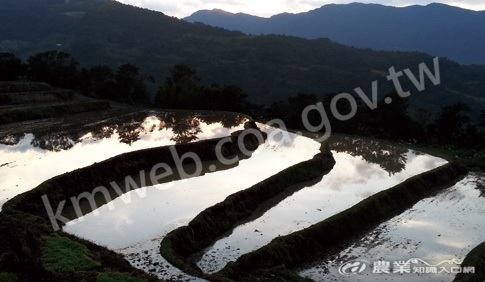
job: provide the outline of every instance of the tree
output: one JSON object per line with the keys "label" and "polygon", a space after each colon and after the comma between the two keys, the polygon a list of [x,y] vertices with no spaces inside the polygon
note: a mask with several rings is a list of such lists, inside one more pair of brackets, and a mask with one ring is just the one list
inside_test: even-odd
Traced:
{"label": "tree", "polygon": [[13,81],[17,79],[23,73],[23,69],[21,60],[16,57],[13,53],[0,53],[0,81]]}
{"label": "tree", "polygon": [[[297,93],[297,96],[290,96],[287,100],[288,107],[290,111],[287,116],[287,120],[285,120],[287,127],[292,128],[305,128],[302,119],[302,113],[306,107],[316,104],[318,101],[317,96],[313,94],[301,93]],[[320,123],[321,119],[320,114],[315,111],[311,111],[308,116],[309,120],[312,124],[316,124]]]}
{"label": "tree", "polygon": [[[144,83],[144,79],[140,76],[138,67],[130,64],[124,64],[120,65],[115,76],[116,90],[115,97],[112,97],[116,100],[133,104],[144,104],[148,103],[148,92]],[[105,74],[104,79],[110,78],[106,68],[95,70]]]}
{"label": "tree", "polygon": [[105,65],[96,66],[92,67],[89,71],[90,83],[93,95],[96,97],[108,99],[116,99],[115,95],[115,91],[116,86],[115,81],[115,76],[112,70],[109,66]]}
{"label": "tree", "polygon": [[408,112],[409,100],[399,97],[396,91],[387,94],[379,103],[378,108],[373,111],[375,115],[375,121],[380,129],[380,137],[389,138],[395,140],[404,140],[408,141],[413,140],[419,140],[423,138],[424,132],[423,128],[416,121],[412,119]]}
{"label": "tree", "polygon": [[281,119],[285,121],[288,120],[288,114],[290,111],[290,107],[286,101],[281,101],[281,100],[271,104],[269,108],[267,110],[267,114],[270,119],[277,119],[275,118]]}
{"label": "tree", "polygon": [[176,65],[171,71],[171,76],[167,78],[164,84],[158,90],[155,101],[155,105],[166,108],[172,108],[187,109],[196,107],[199,102],[197,99],[204,89],[199,85],[200,79],[195,70],[186,65]]}
{"label": "tree", "polygon": [[239,112],[243,112],[247,111],[248,103],[246,99],[247,96],[241,88],[237,86],[224,86],[222,87],[214,83],[210,88],[204,88],[204,90],[201,94],[201,99],[198,99],[197,103],[201,109],[218,110],[230,111]]}
{"label": "tree", "polygon": [[[317,96],[313,94],[301,93],[301,92],[296,94],[298,95],[288,97],[286,101],[279,101],[272,104],[267,110],[267,115],[272,119],[282,119],[285,123],[288,128],[299,129],[303,129],[304,125],[302,119],[302,113],[306,107],[316,104],[318,101]],[[312,124],[317,124],[321,122],[320,114],[315,111],[311,111],[308,116],[309,120]]]}
{"label": "tree", "polygon": [[31,80],[46,82],[54,86],[70,89],[76,89],[78,85],[78,72],[77,67],[79,64],[71,55],[64,52],[52,51],[48,51],[30,57],[28,60],[27,73]]}
{"label": "tree", "polygon": [[436,118],[430,127],[430,130],[433,134],[436,139],[443,141],[457,140],[460,138],[462,138],[465,132],[465,128],[470,119],[464,112],[468,111],[469,107],[463,103],[456,103],[449,106],[444,107],[438,114]]}
{"label": "tree", "polygon": [[[327,114],[332,131],[336,132],[345,133],[356,133],[359,125],[359,120],[360,116],[366,109],[362,107],[358,108],[356,115],[352,119],[352,121],[348,120],[344,121],[338,119],[332,114],[331,109],[332,101],[338,101],[334,99],[341,94],[336,92],[334,93],[328,93],[324,95],[322,103],[323,103],[325,109],[327,109]],[[352,106],[344,98],[334,105],[339,114],[346,115],[352,112]],[[362,99],[354,98],[357,103]]]}
{"label": "tree", "polygon": [[415,121],[419,123],[421,126],[425,127],[432,121],[432,117],[433,113],[430,110],[423,108],[420,107],[414,111],[414,115],[413,116]]}

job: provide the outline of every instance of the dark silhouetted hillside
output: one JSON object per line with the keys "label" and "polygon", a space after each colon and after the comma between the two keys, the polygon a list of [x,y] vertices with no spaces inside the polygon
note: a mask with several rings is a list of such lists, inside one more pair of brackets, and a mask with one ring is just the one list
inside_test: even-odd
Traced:
{"label": "dark silhouetted hillside", "polygon": [[[240,32],[231,31],[202,24],[194,24],[168,16],[162,13],[134,7],[107,0],[90,1],[72,0],[67,4],[62,0],[2,0],[0,4],[0,26],[8,31],[0,34],[0,52],[10,51],[23,58],[44,51],[54,49],[69,53],[84,66],[89,66],[106,64],[115,68],[126,63],[133,64],[140,67],[140,72],[154,77],[157,85],[162,84],[174,65],[183,64],[194,67],[204,80],[205,85],[215,82],[221,85],[236,85],[241,87],[252,102],[269,104],[300,92],[314,93],[323,99],[323,94],[345,92],[354,93],[354,88],[361,87],[369,97],[371,84],[376,79],[379,83],[379,96],[393,90],[393,84],[385,78],[393,66],[397,71],[409,68],[417,75],[417,66],[424,61],[432,70],[432,57],[424,53],[410,52],[388,52],[344,46],[325,39],[312,40],[287,36],[247,36]],[[480,108],[485,108],[485,66],[462,66],[443,57],[440,61],[441,85],[433,86],[426,78],[426,90],[422,92],[414,91],[410,99],[412,108],[438,110],[443,106],[458,102],[466,102],[478,116]],[[411,82],[404,79],[403,88],[413,89]],[[5,19],[4,14],[18,15]],[[35,31],[29,31],[29,26],[35,26]],[[50,22],[63,23],[56,26]],[[34,12],[31,4],[37,7]]]}
{"label": "dark silhouetted hillside", "polygon": [[424,6],[412,6],[401,8],[392,7],[375,4],[352,3],[345,5],[330,4],[305,13],[293,14],[284,13],[268,18],[262,18],[244,14],[233,14],[219,10],[202,10],[184,19],[190,22],[201,22],[214,26],[222,27],[232,30],[237,30],[250,34],[278,34],[296,36],[311,39],[324,37],[343,44],[363,48],[372,48],[378,50],[403,51],[419,51],[438,56],[443,56],[465,64],[485,64],[485,11],[478,12],[435,3]]}

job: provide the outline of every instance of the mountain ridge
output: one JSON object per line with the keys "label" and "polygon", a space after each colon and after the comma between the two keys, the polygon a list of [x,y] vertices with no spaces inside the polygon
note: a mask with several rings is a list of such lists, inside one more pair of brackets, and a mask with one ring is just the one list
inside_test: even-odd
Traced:
{"label": "mountain ridge", "polygon": [[[268,105],[301,92],[315,94],[324,99],[324,94],[345,92],[352,93],[354,88],[361,87],[365,93],[371,93],[369,88],[374,80],[379,80],[379,96],[393,90],[393,84],[385,78],[390,67],[400,70],[411,68],[415,74],[417,66],[424,62],[431,66],[432,56],[418,52],[393,52],[377,51],[346,46],[323,38],[311,40],[297,37],[272,35],[258,36],[249,36],[239,32],[213,27],[203,24],[195,24],[167,16],[162,13],[135,7],[108,0],[99,0],[98,4],[85,10],[84,14],[74,17],[65,15],[66,11],[73,11],[73,7],[86,5],[89,1],[71,0],[71,6],[64,6],[62,0],[6,0],[0,3],[0,28],[7,26],[15,30],[8,37],[0,32],[0,52],[12,52],[23,59],[40,52],[52,49],[69,53],[80,62],[82,67],[106,65],[116,68],[123,64],[128,63],[139,66],[142,74],[154,76],[153,90],[168,77],[173,66],[183,64],[193,67],[203,79],[202,84],[239,85],[248,95],[249,100],[255,103]],[[463,66],[445,58],[440,58],[442,83],[436,87],[427,88],[424,94],[412,96],[409,101],[413,108],[426,108],[435,111],[446,105],[457,102],[466,102],[475,113],[485,106],[485,66]],[[23,14],[25,17],[2,17],[6,13],[1,4],[6,2],[15,2],[17,7],[7,12],[13,15]],[[42,17],[30,12],[32,2],[43,4],[45,12]],[[49,25],[48,22],[66,21],[70,24],[65,26]],[[4,43],[18,41],[25,43],[6,48]],[[38,30],[29,33],[29,26],[37,25]],[[59,6],[52,8],[50,4],[57,1]]]}
{"label": "mountain ridge", "polygon": [[352,4],[329,4],[310,11],[296,14],[284,13],[265,18],[244,14],[235,14],[227,12],[221,17],[220,12],[216,13],[212,10],[201,10],[183,19],[189,22],[200,22],[210,25],[243,32],[247,34],[277,34],[302,37],[308,39],[327,38],[339,43],[360,48],[371,48],[375,50],[398,51],[420,51],[436,56],[447,57],[463,64],[485,64],[485,52],[483,48],[485,44],[485,29],[481,28],[485,25],[485,11],[474,11],[437,3],[432,3],[425,6],[415,5],[400,8],[378,4],[350,3]]}

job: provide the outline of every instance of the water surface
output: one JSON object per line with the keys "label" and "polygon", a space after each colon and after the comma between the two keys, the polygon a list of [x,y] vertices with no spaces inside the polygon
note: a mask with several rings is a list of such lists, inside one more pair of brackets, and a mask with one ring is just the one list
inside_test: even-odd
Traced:
{"label": "water surface", "polygon": [[154,147],[191,142],[198,140],[227,136],[234,131],[243,129],[246,118],[235,114],[200,114],[172,113],[152,111],[141,111],[128,114],[119,114],[114,117],[110,116],[102,120],[102,116],[76,115],[68,118],[50,119],[0,127],[0,207],[8,200],[21,193],[34,188],[42,182],[60,174],[93,164],[123,153]]}
{"label": "water surface", "polygon": [[[435,196],[422,200],[405,212],[380,225],[370,233],[360,238],[356,243],[329,259],[315,263],[300,272],[301,276],[319,281],[452,281],[456,275],[452,272],[459,270],[459,264],[470,251],[485,240],[485,236],[483,232],[483,217],[485,213],[485,199],[482,194],[485,186],[485,173],[470,173],[466,178]],[[366,262],[366,269],[359,273],[347,276],[340,274],[338,270],[340,265],[354,261]],[[386,261],[390,263],[390,273],[373,273],[375,261]],[[398,267],[394,268],[394,262],[410,262],[409,273],[400,271]],[[435,266],[440,273],[420,273]]]}
{"label": "water surface", "polygon": [[[236,168],[215,172],[201,176],[147,187],[132,191],[124,195],[131,197],[131,202],[127,204],[123,202],[122,196],[110,202],[116,207],[112,210],[106,205],[98,208],[99,216],[91,213],[84,216],[83,221],[75,220],[63,229],[65,231],[107,247],[125,255],[129,262],[134,266],[157,275],[160,279],[195,279],[182,273],[167,263],[159,253],[160,242],[167,233],[180,226],[185,225],[204,209],[224,200],[228,196],[243,189],[247,188],[292,165],[309,159],[319,152],[320,144],[308,138],[292,134],[270,127],[259,125],[269,136],[268,140],[255,151],[250,158],[242,160]],[[145,195],[140,197],[141,192]]]}
{"label": "water surface", "polygon": [[446,163],[445,160],[384,142],[350,137],[333,137],[330,141],[330,147],[336,149],[333,153],[336,163],[333,169],[317,184],[301,189],[272,208],[258,218],[234,229],[230,235],[218,241],[211,247],[207,249],[197,264],[205,273],[213,273],[219,271],[230,261],[234,261],[243,254],[257,249],[269,243],[272,239],[301,230],[325,219],[354,205],[377,192],[390,188],[413,176],[440,166]]}

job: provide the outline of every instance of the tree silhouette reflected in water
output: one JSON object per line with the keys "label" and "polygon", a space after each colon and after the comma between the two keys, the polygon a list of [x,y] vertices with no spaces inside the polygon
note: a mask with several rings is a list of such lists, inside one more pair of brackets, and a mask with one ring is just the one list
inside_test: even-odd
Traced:
{"label": "tree silhouette reflected in water", "polygon": [[478,174],[474,175],[475,179],[473,181],[476,186],[476,189],[480,192],[479,197],[485,197],[485,174],[483,173],[476,173]]}
{"label": "tree silhouette reflected in water", "polygon": [[67,150],[71,148],[75,145],[75,141],[70,136],[64,135],[55,134],[51,134],[51,136],[46,136],[42,138],[34,138],[31,142],[32,147],[37,147],[42,149],[45,150],[57,152],[64,150]]}
{"label": "tree silhouette reflected in water", "polygon": [[189,114],[185,112],[171,112],[169,113],[164,113],[157,116],[161,121],[160,126],[160,130],[167,129],[171,129],[173,132],[173,136],[170,140],[174,141],[178,144],[191,142],[198,139],[197,135],[202,132],[200,126],[202,122],[208,125],[217,123],[221,123],[224,128],[231,128],[242,124],[248,119],[244,116],[231,113],[203,113]]}
{"label": "tree silhouette reflected in water", "polygon": [[118,129],[118,126],[114,126],[103,126],[97,131],[92,131],[91,134],[93,138],[97,140],[106,139],[110,138]]}
{"label": "tree silhouette reflected in water", "polygon": [[246,116],[236,114],[232,113],[211,113],[207,114],[199,115],[198,118],[203,122],[207,124],[221,123],[223,127],[227,128],[231,128],[245,123],[248,120]]}
{"label": "tree silhouette reflected in water", "polygon": [[18,134],[16,135],[9,135],[1,137],[0,138],[0,144],[2,144],[12,146],[18,144],[22,137],[23,137],[23,133],[22,135],[18,135]]}
{"label": "tree silhouette reflected in water", "polygon": [[187,143],[198,139],[197,135],[203,131],[200,128],[200,121],[193,115],[189,115],[181,113],[171,112],[173,113],[164,113],[157,116],[160,121],[160,126],[158,130],[171,129],[174,135],[169,139],[176,142],[176,144]]}
{"label": "tree silhouette reflected in water", "polygon": [[130,145],[139,140],[139,136],[141,132],[145,132],[145,129],[141,126],[142,122],[143,121],[131,121],[130,123],[126,123],[121,125],[117,129],[119,136],[119,141],[126,144]]}
{"label": "tree silhouette reflected in water", "polygon": [[408,149],[380,141],[352,137],[336,136],[332,136],[329,140],[331,149],[337,152],[343,152],[355,157],[356,156],[361,156],[366,162],[377,164],[383,169],[388,172],[390,176],[400,172],[405,169],[407,160],[406,155]]}
{"label": "tree silhouette reflected in water", "polygon": [[174,141],[178,144],[183,143],[188,143],[199,138],[196,136],[203,131],[200,128],[200,121],[195,118],[186,118],[176,123],[172,128],[174,135],[170,140]]}
{"label": "tree silhouette reflected in water", "polygon": [[0,144],[11,146],[18,144],[25,136],[28,133],[33,133],[33,138],[30,142],[31,146],[45,150],[56,152],[64,150],[68,150],[85,139],[90,138],[94,140],[110,139],[117,133],[119,142],[131,145],[141,139],[139,134],[147,134],[151,133],[158,128],[158,130],[170,130],[174,133],[170,140],[178,144],[191,142],[198,139],[198,135],[202,133],[201,124],[204,123],[209,125],[219,123],[226,128],[231,128],[242,124],[248,119],[244,116],[232,113],[204,113],[139,111],[134,113],[113,117],[98,122],[95,116],[85,120],[73,118],[60,120],[57,125],[55,123],[44,125],[38,128],[32,128],[26,131],[21,128],[11,130],[7,136],[0,136]]}

